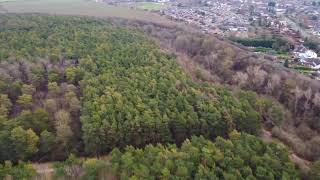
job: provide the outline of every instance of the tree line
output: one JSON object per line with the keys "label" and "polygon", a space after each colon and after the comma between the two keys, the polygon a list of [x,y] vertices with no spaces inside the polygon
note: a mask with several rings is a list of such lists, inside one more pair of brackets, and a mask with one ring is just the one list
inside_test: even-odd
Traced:
{"label": "tree line", "polygon": [[122,153],[116,149],[111,153],[111,157],[112,167],[119,179],[211,179],[299,179],[293,164],[289,160],[287,151],[275,144],[271,144],[267,145],[257,138],[250,135],[233,132],[231,132],[229,141],[219,137],[213,142],[209,141],[202,137],[195,137],[185,140],[180,148],[175,145],[164,146],[162,145],[149,145],[142,149],[136,149],[132,147],[127,147],[126,151]]}
{"label": "tree line", "polygon": [[273,49],[280,52],[288,52],[293,50],[294,48],[294,44],[290,42],[290,41],[283,38],[276,37],[276,38],[235,38],[231,38],[232,41],[236,42],[245,46],[258,48],[260,47]]}

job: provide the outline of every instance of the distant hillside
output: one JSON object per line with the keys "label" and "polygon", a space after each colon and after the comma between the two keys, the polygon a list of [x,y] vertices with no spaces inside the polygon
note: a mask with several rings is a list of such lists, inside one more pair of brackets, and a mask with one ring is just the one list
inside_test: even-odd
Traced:
{"label": "distant hillside", "polygon": [[[178,61],[185,70],[196,80],[202,82],[208,82],[214,84],[222,84],[227,86],[233,91],[236,96],[243,97],[239,90],[248,90],[256,92],[258,95],[251,95],[249,101],[256,110],[262,114],[262,118],[266,128],[272,130],[272,134],[290,147],[298,154],[303,157],[313,161],[319,159],[320,155],[320,123],[319,119],[320,115],[320,85],[319,81],[308,78],[278,64],[274,58],[267,55],[260,55],[249,52],[245,47],[235,45],[223,39],[212,36],[205,35],[187,27],[180,26],[172,27],[155,25],[150,23],[125,21],[122,20],[117,22],[135,27],[143,30],[158,42],[160,46],[177,55]],[[280,123],[270,119],[270,112],[263,109],[266,104],[259,102],[254,98],[263,96],[274,103],[280,103],[285,109],[283,117],[285,120]]]}

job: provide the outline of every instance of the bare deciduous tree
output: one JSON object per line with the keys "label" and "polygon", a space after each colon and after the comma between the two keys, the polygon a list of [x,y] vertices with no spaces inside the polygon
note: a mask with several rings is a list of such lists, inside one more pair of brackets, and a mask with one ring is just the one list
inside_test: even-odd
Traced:
{"label": "bare deciduous tree", "polygon": [[280,87],[281,79],[279,76],[280,75],[274,74],[273,74],[269,80],[267,86],[267,92],[271,94],[273,91],[279,87]]}
{"label": "bare deciduous tree", "polygon": [[297,112],[297,109],[298,103],[301,97],[302,98],[304,95],[304,91],[302,90],[297,86],[294,91],[295,97],[295,112]]}
{"label": "bare deciduous tree", "polygon": [[63,145],[66,146],[72,137],[73,135],[73,133],[70,126],[71,120],[69,112],[68,112],[64,110],[59,110],[59,111],[55,113],[55,117],[56,121],[55,125],[56,125],[57,136],[57,140],[61,142],[62,142]]}
{"label": "bare deciduous tree", "polygon": [[320,108],[320,93],[318,92],[316,93],[315,94],[313,100],[312,100],[315,105]]}
{"label": "bare deciduous tree", "polygon": [[248,80],[248,75],[245,73],[241,72],[237,72],[234,76],[233,79],[234,83],[239,85],[241,87],[245,86],[247,84]]}
{"label": "bare deciduous tree", "polygon": [[267,76],[267,72],[263,71],[260,66],[249,66],[247,69],[248,76],[250,77],[251,81],[253,86],[258,87],[260,87],[264,82]]}

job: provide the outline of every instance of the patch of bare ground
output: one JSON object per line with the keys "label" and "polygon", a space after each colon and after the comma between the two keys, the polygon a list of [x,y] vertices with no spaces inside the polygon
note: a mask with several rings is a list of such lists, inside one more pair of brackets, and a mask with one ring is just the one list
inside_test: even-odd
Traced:
{"label": "patch of bare ground", "polygon": [[[34,163],[32,164],[35,169],[37,174],[35,178],[35,180],[53,180],[55,179],[54,175],[55,171],[54,167],[53,162],[47,162],[45,163]],[[113,174],[110,169],[110,168],[107,167],[97,175],[97,180],[115,180],[117,179]],[[108,156],[102,156],[98,159],[105,161],[108,166],[110,165],[109,160],[110,162],[110,157]],[[78,158],[83,162],[91,158],[83,157]],[[84,175],[84,170],[85,169],[81,168],[80,176]]]}
{"label": "patch of bare ground", "polygon": [[52,163],[34,163],[32,164],[35,169],[37,174],[35,178],[35,180],[51,180],[53,179],[54,169],[52,166]]}

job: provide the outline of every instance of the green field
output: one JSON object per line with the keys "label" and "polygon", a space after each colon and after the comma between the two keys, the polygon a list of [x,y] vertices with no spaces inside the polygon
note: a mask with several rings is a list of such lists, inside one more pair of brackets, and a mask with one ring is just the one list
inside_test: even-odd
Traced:
{"label": "green field", "polygon": [[167,5],[161,3],[147,2],[138,2],[137,4],[136,2],[136,7],[140,9],[152,11],[155,11],[163,9],[167,7]]}
{"label": "green field", "polygon": [[0,3],[7,2],[12,2],[17,0],[0,0]]}
{"label": "green field", "polygon": [[[105,3],[97,3],[93,1],[89,0],[0,0],[0,13],[2,9],[2,11],[12,13],[45,13],[50,14],[73,15],[80,15],[102,17],[118,17],[131,19],[135,19],[167,24],[171,22],[165,18],[159,15],[141,10],[135,9],[131,9],[127,7],[118,7],[106,5]],[[152,7],[150,4],[145,7]],[[155,6],[152,8],[156,8]]]}

